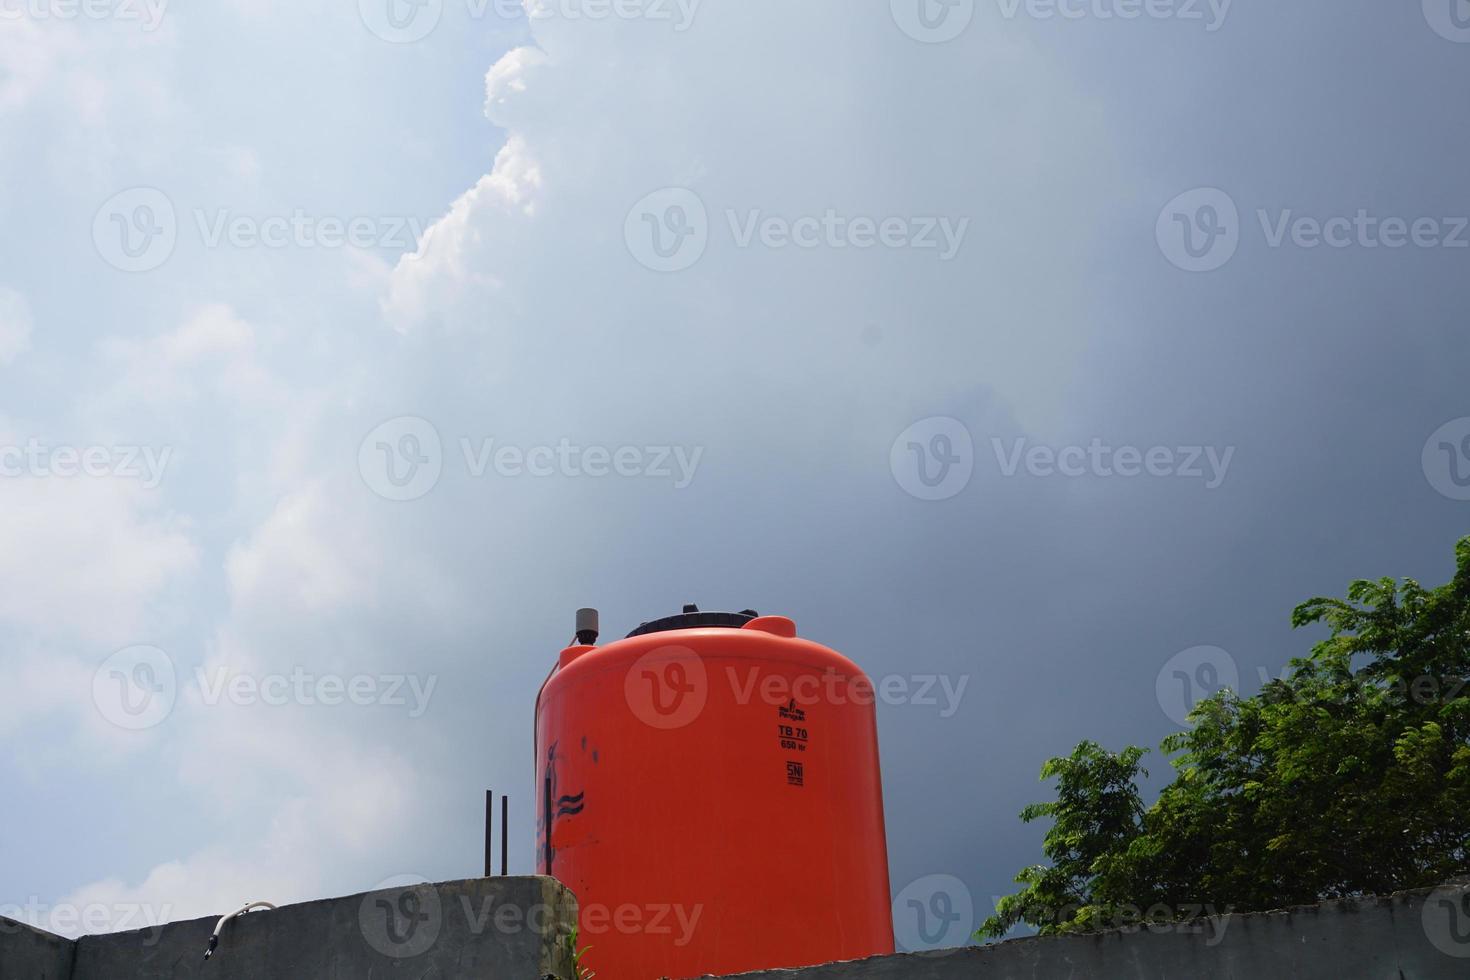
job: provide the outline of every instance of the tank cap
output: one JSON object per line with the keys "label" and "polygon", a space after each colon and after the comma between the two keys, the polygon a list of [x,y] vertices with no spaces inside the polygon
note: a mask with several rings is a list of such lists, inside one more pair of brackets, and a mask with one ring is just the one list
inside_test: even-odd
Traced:
{"label": "tank cap", "polygon": [[756,618],[748,622],[743,628],[750,630],[755,630],[786,638],[795,638],[797,634],[797,628],[795,623],[792,619],[782,616],[768,616]]}
{"label": "tank cap", "polygon": [[569,666],[576,660],[588,653],[596,651],[598,647],[591,645],[572,645],[561,651],[558,660],[559,667],[563,669]]}
{"label": "tank cap", "polygon": [[680,614],[644,623],[628,634],[628,638],[669,631],[705,628],[741,629],[748,623],[758,618],[759,614],[754,610],[748,609],[738,613],[701,611],[694,604],[689,604],[684,607],[685,611]]}

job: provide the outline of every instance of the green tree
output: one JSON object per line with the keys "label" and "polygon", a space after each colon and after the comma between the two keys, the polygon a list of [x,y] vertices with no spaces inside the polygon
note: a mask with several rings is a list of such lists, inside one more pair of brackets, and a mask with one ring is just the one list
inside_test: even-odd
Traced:
{"label": "green tree", "polygon": [[1176,775],[1145,811],[1138,785],[1144,750],[1132,746],[1116,754],[1084,741],[1071,756],[1047,761],[1041,778],[1057,780],[1057,800],[1025,808],[1022,820],[1052,819],[1043,850],[1051,865],[1024,868],[1015,880],[1025,888],[1002,900],[977,936],[998,939],[1022,922],[1046,935],[1193,917],[1205,911],[1259,911],[1332,899],[1438,885],[1470,868],[1470,537],[1456,547],[1457,570],[1452,582],[1428,591],[1413,580],[1354,581],[1345,599],[1315,598],[1294,610],[1293,626],[1325,625],[1331,633],[1307,657],[1292,661],[1293,672],[1246,699],[1227,689],[1196,705],[1188,729],[1162,741]]}

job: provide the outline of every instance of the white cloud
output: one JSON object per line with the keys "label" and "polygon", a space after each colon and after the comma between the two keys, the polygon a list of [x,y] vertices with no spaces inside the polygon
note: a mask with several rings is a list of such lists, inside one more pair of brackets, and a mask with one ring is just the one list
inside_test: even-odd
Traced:
{"label": "white cloud", "polygon": [[[688,32],[645,21],[579,22],[556,17],[532,22],[537,44],[506,53],[486,74],[486,114],[510,134],[493,167],[426,236],[422,253],[402,259],[389,287],[384,312],[399,330],[472,327],[537,355],[604,337],[608,319],[635,312],[639,324],[675,326],[687,357],[718,356],[731,373],[812,379],[813,365],[837,382],[864,356],[855,344],[833,344],[831,325],[875,323],[900,336],[917,320],[943,342],[929,349],[896,344],[894,367],[923,373],[937,401],[983,384],[996,387],[1017,414],[1039,426],[1055,418],[1094,327],[1082,293],[1063,272],[1093,253],[1098,217],[1127,184],[1108,153],[1107,126],[1082,80],[1010,33],[970,32],[964,42],[938,49],[903,37],[883,7],[855,11],[850,3],[818,2],[799,5],[704,5]],[[734,225],[753,219],[821,216],[830,208],[847,218],[969,219],[960,259],[946,264],[928,250],[741,247]],[[639,266],[624,243],[624,222],[633,204],[660,187],[689,186],[708,207],[710,246],[690,270],[662,277]],[[1099,149],[1084,173],[1070,156],[1079,142]],[[628,330],[626,353],[633,354],[638,332]]]}
{"label": "white cloud", "polygon": [[213,688],[220,676],[289,676],[296,670],[347,677],[421,668],[374,631],[374,609],[402,599],[410,586],[436,590],[445,584],[410,563],[398,574],[382,566],[391,548],[371,530],[366,514],[333,506],[334,490],[316,479],[286,496],[255,532],[232,548],[226,565],[231,607],[203,661],[180,665],[180,701],[172,717],[157,731],[178,748],[170,778],[189,791],[188,821],[209,829],[220,842],[158,864],[137,883],[108,878],[77,888],[63,903],[147,909],[160,922],[214,914],[253,899],[284,903],[370,888],[389,875],[417,870],[399,865],[431,839],[415,831],[434,822],[444,792],[434,771],[420,760],[445,757],[444,734],[402,712],[351,705],[332,711],[313,704],[236,703]]}
{"label": "white cloud", "polygon": [[[0,479],[0,576],[0,623],[46,636],[79,638],[106,652],[144,640],[162,623],[176,620],[183,582],[198,567],[199,553],[187,521],[159,506],[156,495],[132,481],[115,477],[21,477]],[[7,445],[25,445],[23,441],[0,438]]]}
{"label": "white cloud", "polygon": [[0,286],[0,366],[7,365],[30,348],[30,340],[33,329],[32,313],[24,295],[11,288]]}
{"label": "white cloud", "polygon": [[39,646],[26,644],[19,647],[25,652],[20,656],[0,656],[0,661],[7,673],[7,682],[0,686],[0,738],[6,738],[30,724],[59,712],[82,718],[91,708],[89,700],[93,673],[79,661]]}
{"label": "white cloud", "polygon": [[[113,877],[84,885],[59,900],[32,924],[72,938],[89,932],[104,933],[143,928],[231,911],[250,901],[272,901],[277,905],[314,898],[319,883],[308,868],[288,862],[262,863],[256,854],[238,854],[224,843],[182,860],[173,860],[154,867],[136,886]],[[84,913],[101,918],[81,929],[61,918],[62,914],[79,918]]]}
{"label": "white cloud", "polygon": [[223,394],[238,403],[258,408],[278,395],[267,364],[262,360],[257,330],[226,304],[212,303],[196,309],[176,329],[145,340],[108,339],[98,346],[114,384],[99,395],[100,401],[93,414],[112,414],[142,405],[157,410],[177,411],[208,395]]}
{"label": "white cloud", "polygon": [[21,108],[48,82],[57,63],[79,47],[76,38],[69,32],[59,35],[54,32],[48,36],[39,24],[27,18],[5,20],[5,29],[0,31],[0,87],[0,112]]}
{"label": "white cloud", "polygon": [[486,112],[488,117],[505,125],[511,124],[516,100],[520,100],[531,91],[531,74],[547,63],[546,53],[537,48],[521,47],[506,54],[488,71],[486,78]]}
{"label": "white cloud", "polygon": [[363,607],[373,598],[386,558],[372,537],[348,533],[336,523],[341,512],[320,479],[282,497],[274,511],[248,540],[233,547],[225,565],[235,603],[251,614],[273,611],[276,616],[302,616]]}
{"label": "white cloud", "polygon": [[[0,18],[0,156],[32,160],[41,147],[33,140],[44,135],[43,145],[72,152],[73,160],[55,152],[49,159],[55,167],[86,181],[115,163],[112,154],[120,143],[133,143],[146,152],[157,152],[159,125],[178,108],[177,94],[167,85],[169,60],[176,36],[167,17],[152,30],[142,30],[143,22],[124,19],[38,20],[25,16]],[[151,142],[138,139],[140,130],[155,134]],[[24,128],[28,122],[39,122],[43,128]]]}
{"label": "white cloud", "polygon": [[[142,915],[148,925],[221,914],[254,900],[284,905],[370,889],[393,874],[418,872],[385,863],[384,845],[414,826],[426,826],[440,807],[432,802],[434,787],[425,785],[405,759],[391,752],[364,753],[362,743],[317,728],[234,709],[238,717],[228,720],[194,715],[190,732],[203,740],[190,748],[190,757],[200,768],[183,772],[184,784],[194,791],[191,819],[219,829],[219,841],[183,857],[156,864],[134,884],[111,876],[79,887],[56,903],[62,906],[105,909],[120,914]],[[114,919],[91,931],[104,932],[143,927],[142,921],[125,926]],[[220,819],[226,806],[247,810],[249,820]]]}
{"label": "white cloud", "polygon": [[[7,679],[0,697],[0,737],[20,731],[56,731],[55,739],[6,739],[6,754],[25,770],[64,766],[73,771],[89,771],[119,753],[140,750],[150,743],[110,724],[93,699],[93,676],[99,665],[115,651],[151,640],[185,620],[187,606],[197,598],[191,587],[199,568],[200,550],[189,523],[160,504],[157,491],[144,490],[136,481],[116,477],[4,476],[0,482],[0,628],[0,671]],[[15,446],[14,431],[0,420],[0,445]]]}
{"label": "white cloud", "polygon": [[[392,274],[383,312],[398,329],[407,332],[431,320],[444,325],[444,317],[460,312],[466,301],[504,302],[503,294],[512,268],[523,268],[525,256],[517,255],[512,245],[521,237],[530,237],[529,226],[543,178],[533,155],[524,138],[513,134],[497,155],[494,168],[452,206],[449,214],[426,231],[418,252],[404,257]],[[493,221],[496,230],[487,234],[482,224]],[[524,230],[520,235],[510,232],[513,226]]]}

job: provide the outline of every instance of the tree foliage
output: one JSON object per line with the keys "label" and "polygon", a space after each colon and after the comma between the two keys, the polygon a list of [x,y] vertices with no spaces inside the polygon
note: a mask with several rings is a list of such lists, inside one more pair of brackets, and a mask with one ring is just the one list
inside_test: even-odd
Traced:
{"label": "tree foliage", "polygon": [[1015,880],[1025,888],[1002,900],[977,935],[998,939],[1022,922],[1046,934],[1094,930],[1131,922],[1191,918],[1203,912],[1252,911],[1436,885],[1470,870],[1470,542],[1458,543],[1454,580],[1430,591],[1411,579],[1353,582],[1345,599],[1315,598],[1294,610],[1293,626],[1326,625],[1331,634],[1252,698],[1225,689],[1195,706],[1188,729],[1164,739],[1160,750],[1171,759],[1176,775],[1145,811],[1138,786],[1144,750],[1132,746],[1116,754],[1084,741],[1071,756],[1047,761],[1041,778],[1057,780],[1057,800],[1025,808],[1022,820],[1052,819],[1043,850],[1051,865],[1024,868]]}

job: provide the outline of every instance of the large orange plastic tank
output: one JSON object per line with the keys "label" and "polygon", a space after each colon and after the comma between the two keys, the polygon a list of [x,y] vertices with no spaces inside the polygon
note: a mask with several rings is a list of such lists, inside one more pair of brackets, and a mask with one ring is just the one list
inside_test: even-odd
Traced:
{"label": "large orange plastic tank", "polygon": [[578,632],[583,642],[565,649],[537,699],[538,869],[568,885],[579,897],[580,945],[591,947],[584,960],[601,980],[660,980],[809,965],[894,951],[873,685],[856,665],[836,651],[796,636],[796,625],[787,618],[700,612],[691,606],[680,616],[645,624],[627,638],[602,647],[590,646],[596,630]]}

